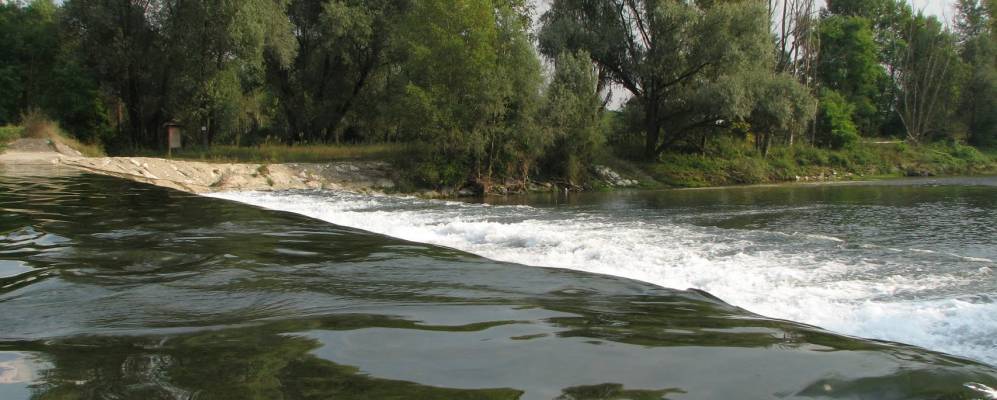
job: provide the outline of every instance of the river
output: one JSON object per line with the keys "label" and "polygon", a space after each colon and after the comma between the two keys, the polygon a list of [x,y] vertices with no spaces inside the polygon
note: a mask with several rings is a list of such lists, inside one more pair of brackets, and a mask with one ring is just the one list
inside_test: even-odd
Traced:
{"label": "river", "polygon": [[997,386],[994,260],[997,256],[997,186],[992,179],[908,181],[861,185],[615,193],[497,199],[479,204],[325,192],[225,193],[208,198],[111,178],[45,168],[0,171],[0,398],[249,399],[378,398],[505,399],[913,398],[992,399]]}

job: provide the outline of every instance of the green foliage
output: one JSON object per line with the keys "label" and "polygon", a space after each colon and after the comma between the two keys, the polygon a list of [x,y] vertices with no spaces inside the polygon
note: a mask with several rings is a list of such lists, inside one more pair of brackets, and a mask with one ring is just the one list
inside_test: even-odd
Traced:
{"label": "green foliage", "polygon": [[267,82],[270,89],[277,95],[278,127],[286,133],[285,141],[330,142],[343,140],[348,133],[346,125],[358,106],[383,90],[392,67],[400,55],[393,53],[392,44],[408,6],[408,1],[382,0],[342,0],[332,1],[310,0],[292,0],[287,11],[293,32],[292,41],[297,55],[289,60],[271,57],[267,66]]}
{"label": "green foliage", "polygon": [[611,82],[620,85],[633,95],[632,103],[643,110],[644,157],[653,158],[665,150],[714,132],[726,121],[739,119],[750,113],[753,101],[748,83],[755,70],[768,68],[772,60],[766,10],[759,2],[720,2],[705,4],[659,0],[593,2],[584,0],[556,0],[542,18],[544,24],[540,34],[540,50],[551,59],[565,52],[586,51],[602,71],[603,83]]}
{"label": "green foliage", "polygon": [[821,136],[818,140],[835,149],[840,149],[848,147],[858,142],[859,136],[853,120],[854,106],[841,95],[835,91],[825,88],[821,93],[820,106],[816,123],[816,128]]}
{"label": "green foliage", "polygon": [[997,158],[980,152],[975,148],[953,142],[919,146],[869,143],[838,150],[809,146],[773,146],[768,157],[762,157],[750,142],[740,139],[718,138],[708,143],[706,153],[694,155],[670,152],[663,155],[662,162],[644,166],[651,179],[669,186],[694,187],[796,181],[809,182],[835,180],[866,179],[870,177],[890,176],[989,173],[997,172]]}
{"label": "green foliage", "polygon": [[23,129],[19,126],[5,125],[0,127],[0,151],[4,145],[9,142],[17,139],[21,137]]}
{"label": "green foliage", "polygon": [[997,81],[997,41],[995,41],[992,18],[993,7],[991,3],[980,0],[959,0],[957,4],[956,32],[960,46],[960,56],[967,70],[963,82],[959,109],[957,115],[967,132],[968,140],[975,145],[984,146],[997,146]]}
{"label": "green foliage", "polygon": [[24,6],[9,2],[0,5],[0,36],[5,44],[0,47],[0,93],[4,93],[0,101],[0,124],[19,122],[20,115],[34,109],[39,109],[56,118],[78,138],[87,141],[96,141],[108,133],[106,110],[98,89],[88,71],[81,63],[76,53],[78,44],[70,33],[62,31],[61,22],[65,13],[52,0],[35,0]]}
{"label": "green foliage", "polygon": [[547,116],[543,122],[550,132],[548,136],[553,138],[553,145],[548,152],[546,162],[548,173],[576,183],[582,179],[587,165],[595,158],[597,150],[605,141],[604,132],[600,123],[601,102],[597,92],[597,79],[587,53],[576,54],[564,53],[556,60],[556,70],[553,80],[546,93],[546,100],[541,114]]}
{"label": "green foliage", "polygon": [[780,139],[791,143],[790,137],[806,130],[816,113],[816,102],[808,89],[787,74],[764,74],[757,79],[753,79],[756,85],[755,104],[749,118],[751,127],[758,136],[756,140],[756,146],[763,155],[767,155],[774,139]]}
{"label": "green foliage", "polygon": [[[959,0],[954,33],[898,0],[830,0],[819,18],[796,21],[815,33],[821,48],[793,60],[792,75],[776,73],[775,47],[764,2],[697,0],[553,0],[533,37],[532,2],[522,0],[342,0],[150,1],[37,0],[0,3],[0,125],[17,124],[26,111],[39,110],[81,142],[103,144],[115,152],[157,154],[163,150],[163,123],[178,122],[184,126],[185,143],[195,145],[178,156],[212,160],[307,160],[397,158],[414,181],[437,187],[522,183],[539,177],[584,183],[591,163],[615,156],[667,162],[680,181],[749,183],[781,179],[809,168],[853,168],[901,164],[855,144],[862,135],[895,135],[906,129],[921,142],[963,140],[975,145],[997,145],[997,82],[992,7],[983,0]],[[911,157],[913,165],[967,165],[981,162],[971,151],[948,144],[929,152],[911,143],[912,149],[892,151],[890,157]],[[622,110],[606,110],[606,95],[621,87],[632,95]],[[545,76],[537,47],[554,68]],[[812,150],[808,143],[830,148]]]}
{"label": "green foliage", "polygon": [[957,53],[954,35],[946,29],[937,18],[919,14],[907,22],[906,47],[902,61],[899,66],[899,76],[900,96],[897,103],[898,113],[902,120],[909,140],[921,142],[952,137],[955,130],[953,124],[960,88],[958,84],[962,70]]}
{"label": "green foliage", "polygon": [[427,153],[418,154],[436,167],[439,184],[457,184],[449,172],[455,164],[477,181],[489,181],[493,176],[506,177],[519,176],[525,180],[539,152],[544,150],[547,140],[534,121],[541,85],[540,64],[531,46],[524,21],[507,3],[484,0],[466,0],[457,3],[442,0],[418,2],[406,16],[400,36],[400,44],[409,54],[401,67],[399,79],[405,81],[405,91],[397,101],[401,106],[399,133],[402,138],[422,142]]}
{"label": "green foliage", "polygon": [[883,84],[888,81],[886,72],[881,65],[871,23],[868,19],[862,17],[833,15],[821,21],[820,30],[821,54],[818,65],[818,77],[824,86],[837,92],[854,106],[854,120],[857,128],[866,135],[875,136],[884,122],[878,109],[879,97],[884,91]]}

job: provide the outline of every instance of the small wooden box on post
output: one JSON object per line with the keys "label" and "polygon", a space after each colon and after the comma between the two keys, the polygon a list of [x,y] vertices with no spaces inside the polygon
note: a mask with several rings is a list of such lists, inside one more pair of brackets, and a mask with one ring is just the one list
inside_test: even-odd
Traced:
{"label": "small wooden box on post", "polygon": [[168,156],[171,157],[173,149],[179,149],[182,147],[181,136],[181,125],[175,122],[171,122],[164,124],[167,136],[167,140]]}

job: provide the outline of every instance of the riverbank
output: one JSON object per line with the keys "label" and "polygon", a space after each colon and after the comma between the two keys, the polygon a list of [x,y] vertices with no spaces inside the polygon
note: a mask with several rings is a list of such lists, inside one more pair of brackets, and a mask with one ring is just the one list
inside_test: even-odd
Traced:
{"label": "riverbank", "polygon": [[770,184],[843,182],[918,177],[976,175],[997,175],[997,151],[983,152],[973,147],[954,143],[940,143],[916,146],[900,142],[876,142],[870,141],[849,149],[832,150],[803,146],[773,148],[767,156],[761,156],[745,143],[730,142],[716,144],[701,154],[665,154],[658,163],[639,163],[611,159],[606,163],[616,170],[641,181],[643,188],[699,188]]}
{"label": "riverbank", "polygon": [[399,148],[376,146],[316,146],[245,148],[236,151],[224,146],[218,150],[187,150],[177,159],[150,157],[88,157],[62,140],[22,138],[9,143],[0,157],[0,163],[45,164],[58,163],[91,172],[197,193],[228,191],[273,191],[303,189],[345,190],[364,193],[377,192],[414,194],[423,197],[467,197],[485,194],[500,195],[532,192],[601,191],[625,188],[655,189],[696,188],[797,183],[815,184],[912,177],[997,174],[997,154],[981,152],[975,148],[954,143],[914,146],[896,142],[869,142],[851,149],[835,151],[803,146],[773,149],[766,158],[756,154],[744,143],[719,143],[700,154],[665,154],[659,162],[640,163],[606,155],[589,167],[582,181],[541,180],[535,181],[510,180],[473,183],[452,187],[428,187],[419,184],[398,154]]}

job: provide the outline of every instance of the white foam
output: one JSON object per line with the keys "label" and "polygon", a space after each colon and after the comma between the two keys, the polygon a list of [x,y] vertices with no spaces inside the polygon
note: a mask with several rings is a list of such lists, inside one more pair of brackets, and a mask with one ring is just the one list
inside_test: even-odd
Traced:
{"label": "white foam", "polygon": [[[240,192],[211,195],[277,210],[293,212],[335,223],[408,240],[456,248],[493,259],[529,265],[566,268],[626,277],[678,289],[695,288],[705,290],[728,302],[763,315],[807,323],[851,335],[907,343],[983,361],[997,365],[997,304],[990,302],[972,302],[953,297],[920,297],[918,292],[962,286],[966,278],[942,274],[909,276],[876,274],[881,264],[859,260],[821,256],[804,248],[791,251],[756,246],[764,231],[723,231],[690,225],[583,214],[561,214],[548,210],[519,206],[493,206],[341,193],[272,193]],[[805,235],[832,245],[842,239],[819,235]]]}

